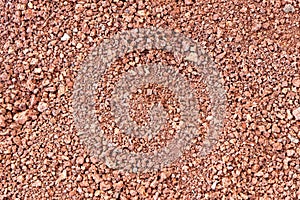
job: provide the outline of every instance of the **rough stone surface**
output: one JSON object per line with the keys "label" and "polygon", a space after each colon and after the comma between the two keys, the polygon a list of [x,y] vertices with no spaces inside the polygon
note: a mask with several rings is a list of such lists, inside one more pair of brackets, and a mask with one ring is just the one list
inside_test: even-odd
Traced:
{"label": "rough stone surface", "polygon": [[[298,1],[218,1],[212,0],[158,1],[35,1],[21,0],[19,1],[0,1],[0,164],[0,199],[196,199],[300,199],[299,182],[299,159],[300,155],[299,140],[300,99],[299,66],[300,55],[299,6]],[[113,170],[90,155],[90,151],[79,138],[74,123],[72,101],[73,90],[77,75],[90,52],[106,39],[121,31],[150,26],[156,26],[182,33],[198,42],[214,61],[223,78],[228,103],[226,112],[221,113],[226,116],[225,127],[210,154],[204,157],[198,156],[212,116],[205,84],[194,84],[203,77],[197,75],[197,68],[191,65],[190,60],[196,60],[193,54],[187,60],[182,56],[156,50],[130,52],[110,65],[110,68],[99,82],[95,97],[97,107],[95,111],[102,126],[105,136],[127,151],[152,151],[167,144],[180,126],[180,110],[175,101],[168,101],[172,95],[166,90],[161,91],[154,87],[137,88],[132,97],[130,115],[140,123],[147,123],[147,111],[162,93],[164,97],[164,109],[174,117],[158,137],[140,139],[127,136],[113,123],[108,99],[117,82],[126,71],[147,63],[160,63],[171,66],[191,82],[199,103],[201,125],[198,136],[192,140],[192,144],[180,158],[170,166],[156,172],[140,173],[131,173]],[[142,104],[143,100],[150,104]]]}

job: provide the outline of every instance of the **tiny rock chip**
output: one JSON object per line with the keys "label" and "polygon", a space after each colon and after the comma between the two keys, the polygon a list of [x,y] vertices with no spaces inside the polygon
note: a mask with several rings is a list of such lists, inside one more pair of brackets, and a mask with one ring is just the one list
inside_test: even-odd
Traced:
{"label": "tiny rock chip", "polygon": [[119,134],[120,132],[119,128],[115,128],[114,131],[115,134]]}
{"label": "tiny rock chip", "polygon": [[17,182],[22,183],[24,181],[24,177],[22,175],[17,177]]}
{"label": "tiny rock chip", "polygon": [[56,185],[57,184],[63,180],[67,177],[67,171],[65,170],[64,169],[62,173],[61,173],[56,181]]}
{"label": "tiny rock chip", "polygon": [[218,181],[216,181],[212,184],[211,189],[214,190],[216,189],[216,184],[217,186]]}
{"label": "tiny rock chip", "polygon": [[64,160],[69,160],[69,158],[68,157],[63,155],[63,156],[60,157]]}
{"label": "tiny rock chip", "polygon": [[170,176],[170,172],[163,172],[160,174],[161,180],[162,181],[163,181],[169,177]]}
{"label": "tiny rock chip", "polygon": [[83,157],[79,157],[76,159],[76,163],[80,165],[84,163],[84,158]]}
{"label": "tiny rock chip", "polygon": [[91,157],[90,159],[93,164],[96,164],[98,161],[98,159],[94,157]]}
{"label": "tiny rock chip", "polygon": [[298,88],[300,87],[300,78],[294,78],[292,81],[293,86],[294,86]]}
{"label": "tiny rock chip", "polygon": [[25,123],[28,119],[28,114],[29,110],[28,110],[15,114],[13,118],[14,120],[15,121],[19,124],[25,124]]}
{"label": "tiny rock chip", "polygon": [[40,180],[36,180],[33,184],[34,187],[38,187],[42,186],[42,184]]}
{"label": "tiny rock chip", "polygon": [[13,136],[13,142],[18,145],[22,144],[21,143],[21,140],[19,136],[15,136],[14,138]]}
{"label": "tiny rock chip", "polygon": [[129,192],[131,196],[136,196],[137,194],[138,193],[134,190],[130,190]]}
{"label": "tiny rock chip", "polygon": [[30,2],[27,4],[30,9],[34,8],[33,7],[33,6],[32,2]]}
{"label": "tiny rock chip", "polygon": [[43,112],[48,108],[48,104],[44,102],[41,102],[39,103],[37,108],[39,112]]}
{"label": "tiny rock chip", "polygon": [[70,37],[67,33],[63,33],[65,34],[61,37],[61,41],[66,41],[70,39]]}
{"label": "tiny rock chip", "polygon": [[282,144],[278,142],[276,143],[274,143],[273,146],[275,150],[282,150]]}
{"label": "tiny rock chip", "polygon": [[214,14],[213,16],[213,20],[216,20],[214,21],[218,20],[219,16],[218,14]]}
{"label": "tiny rock chip", "polygon": [[80,43],[77,43],[76,48],[79,49],[83,47],[84,46]]}
{"label": "tiny rock chip", "polygon": [[244,13],[248,10],[247,7],[241,7],[243,8],[239,11],[243,13]]}
{"label": "tiny rock chip", "polygon": [[300,147],[297,147],[296,150],[296,152],[299,156],[300,152]]}
{"label": "tiny rock chip", "polygon": [[147,89],[147,94],[148,96],[152,95],[152,89]]}
{"label": "tiny rock chip", "polygon": [[34,73],[40,74],[42,71],[42,69],[40,68],[35,68],[34,71]]}
{"label": "tiny rock chip", "polygon": [[217,59],[220,59],[224,58],[225,54],[226,56],[226,52],[224,52],[216,56]]}
{"label": "tiny rock chip", "polygon": [[288,133],[288,138],[289,138],[291,142],[296,144],[299,143],[299,139],[296,138],[289,134]]}
{"label": "tiny rock chip", "polygon": [[291,128],[294,132],[298,133],[299,132],[299,128],[296,126],[292,126]]}
{"label": "tiny rock chip", "polygon": [[93,11],[91,10],[87,10],[86,14],[88,15],[86,16],[93,16]]}
{"label": "tiny rock chip", "polygon": [[72,140],[71,139],[69,136],[65,138],[64,141],[66,144],[70,144]]}
{"label": "tiny rock chip", "polygon": [[99,175],[100,174],[93,174],[93,178],[97,184],[101,182],[102,179],[101,178]]}
{"label": "tiny rock chip", "polygon": [[241,198],[246,199],[250,198],[248,196],[248,195],[241,193],[240,194]]}
{"label": "tiny rock chip", "polygon": [[145,16],[145,10],[139,10],[138,12],[137,10],[137,15],[141,16]]}
{"label": "tiny rock chip", "polygon": [[97,191],[96,190],[94,194],[95,196],[96,197],[100,196],[101,192],[102,191],[98,190]]}
{"label": "tiny rock chip", "polygon": [[159,181],[155,180],[151,182],[150,186],[151,188],[155,188],[157,186],[158,182]]}
{"label": "tiny rock chip", "polygon": [[259,165],[255,164],[252,168],[252,169],[253,172],[257,172],[259,169],[260,168]]}
{"label": "tiny rock chip", "polygon": [[140,195],[145,196],[146,195],[145,191],[145,187],[143,186],[142,186],[138,188],[137,191],[139,194]]}
{"label": "tiny rock chip", "polygon": [[118,182],[114,183],[113,187],[118,191],[120,191],[122,188],[124,184],[123,181]]}
{"label": "tiny rock chip", "polygon": [[289,157],[294,155],[295,151],[296,150],[291,149],[289,150],[287,150],[287,156],[289,156]]}
{"label": "tiny rock chip", "polygon": [[293,116],[290,110],[287,110],[287,119],[289,120],[293,119]]}
{"label": "tiny rock chip", "polygon": [[260,24],[262,23],[256,22],[252,25],[252,31],[255,32],[261,29],[262,25]]}
{"label": "tiny rock chip", "polygon": [[63,171],[60,175],[58,179],[59,179],[59,181],[66,179],[67,175],[67,171],[65,170],[63,170]]}
{"label": "tiny rock chip", "polygon": [[65,87],[62,85],[60,85],[58,91],[58,96],[63,96],[61,95],[65,94]]}
{"label": "tiny rock chip", "polygon": [[7,130],[4,132],[0,131],[0,136],[4,136],[9,134],[10,133],[9,130]]}
{"label": "tiny rock chip", "polygon": [[1,114],[0,116],[0,127],[5,127],[6,126],[5,119]]}
{"label": "tiny rock chip", "polygon": [[186,0],[184,1],[186,5],[192,5],[194,3],[190,0]]}
{"label": "tiny rock chip", "polygon": [[100,189],[104,191],[109,190],[111,188],[112,184],[109,182],[101,182],[100,185]]}
{"label": "tiny rock chip", "polygon": [[295,8],[290,4],[286,4],[283,9],[284,12],[287,13],[291,13],[295,12]]}
{"label": "tiny rock chip", "polygon": [[186,60],[194,62],[197,62],[198,61],[198,57],[196,53],[192,52],[184,59]]}
{"label": "tiny rock chip", "polygon": [[292,113],[296,119],[296,120],[300,120],[300,107],[296,109],[295,109]]}
{"label": "tiny rock chip", "polygon": [[38,63],[38,59],[36,58],[32,58],[30,64],[33,65],[34,65]]}
{"label": "tiny rock chip", "polygon": [[280,131],[280,130],[276,124],[275,123],[272,127],[272,132],[277,133],[281,132]]}
{"label": "tiny rock chip", "polygon": [[259,176],[257,177],[263,176],[264,173],[262,172],[264,171],[260,171],[256,173],[255,176]]}
{"label": "tiny rock chip", "polygon": [[85,181],[81,181],[80,184],[81,187],[88,187],[89,185],[89,183],[88,182],[84,180]]}
{"label": "tiny rock chip", "polygon": [[288,164],[291,160],[291,158],[287,157],[283,160],[283,163],[286,165],[288,165]]}

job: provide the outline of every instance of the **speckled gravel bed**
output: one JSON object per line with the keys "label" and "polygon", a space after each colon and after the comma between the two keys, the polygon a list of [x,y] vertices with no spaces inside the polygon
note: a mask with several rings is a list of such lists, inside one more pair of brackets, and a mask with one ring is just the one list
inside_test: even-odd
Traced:
{"label": "speckled gravel bed", "polygon": [[[132,1],[123,2],[119,0],[107,1],[8,1],[1,0],[0,5],[0,183],[0,199],[214,199],[300,199],[300,65],[300,0],[265,0],[247,1],[242,0],[222,1],[207,0],[195,2],[191,0],[179,1],[172,0]],[[181,33],[198,42],[215,63],[224,81],[227,103],[224,126],[217,143],[207,156],[198,156],[197,150],[202,144],[209,120],[210,104],[204,84],[193,85],[198,99],[202,99],[199,109],[203,111],[199,137],[192,141],[191,147],[174,163],[157,171],[134,173],[111,169],[91,155],[88,149],[79,138],[73,117],[72,97],[75,80],[87,56],[106,39],[121,31],[136,28],[145,28],[155,26]],[[120,72],[142,63],[164,63],[175,67],[188,78],[197,78],[189,75],[193,70],[191,65],[168,53],[155,50],[144,52],[134,52],[127,54],[115,62],[107,75],[112,81]],[[164,133],[155,136],[150,145],[147,140],[134,141],[134,146],[128,146],[128,139],[117,129],[110,129],[109,114],[102,124],[107,130],[107,136],[132,151],[141,151],[165,145],[171,137]],[[112,87],[108,83],[103,90],[99,89],[97,99],[99,115],[108,108],[102,105]],[[133,97],[132,116],[140,118],[142,123],[146,115],[137,117],[139,104],[134,104],[148,92],[142,90]],[[159,88],[161,95],[172,95],[170,91]],[[178,104],[175,97],[171,105]],[[165,128],[171,132],[171,124]]]}

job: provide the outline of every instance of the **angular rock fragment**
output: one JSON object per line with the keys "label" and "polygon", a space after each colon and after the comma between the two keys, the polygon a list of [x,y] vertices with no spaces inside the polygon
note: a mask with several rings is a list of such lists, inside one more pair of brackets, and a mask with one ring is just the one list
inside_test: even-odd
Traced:
{"label": "angular rock fragment", "polygon": [[43,112],[48,108],[48,104],[44,102],[41,102],[39,103],[37,108],[39,112]]}
{"label": "angular rock fragment", "polygon": [[300,120],[300,107],[294,110],[293,111],[292,113],[296,119],[296,120]]}
{"label": "angular rock fragment", "polygon": [[0,115],[0,127],[5,127],[6,125],[4,116]]}
{"label": "angular rock fragment", "polygon": [[283,9],[284,12],[287,13],[291,13],[295,12],[295,7],[294,9],[293,5],[289,4],[286,4]]}
{"label": "angular rock fragment", "polygon": [[70,37],[67,33],[63,33],[65,34],[61,37],[61,41],[66,41],[70,39]]}
{"label": "angular rock fragment", "polygon": [[15,122],[18,122],[16,123],[23,125],[21,124],[25,124],[28,119],[29,115],[29,110],[25,110],[27,111],[20,112],[16,114],[15,114],[13,118]]}

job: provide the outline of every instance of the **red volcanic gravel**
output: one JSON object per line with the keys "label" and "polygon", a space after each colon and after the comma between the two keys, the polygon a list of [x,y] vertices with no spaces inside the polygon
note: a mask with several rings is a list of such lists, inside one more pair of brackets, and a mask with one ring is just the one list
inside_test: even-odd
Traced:
{"label": "red volcanic gravel", "polygon": [[[131,0],[93,1],[62,1],[22,0],[16,1],[0,0],[0,187],[0,199],[202,199],[300,199],[300,42],[300,0],[257,0],[253,1],[237,0],[224,1],[218,0],[163,0],[135,1]],[[199,107],[202,111],[198,138],[193,139],[191,147],[175,162],[157,171],[134,173],[113,170],[93,157],[78,136],[73,117],[72,98],[74,82],[88,54],[104,40],[121,31],[153,26],[159,27],[181,33],[198,42],[215,63],[223,79],[227,101],[224,125],[216,144],[207,156],[196,155],[197,148],[202,145],[203,137],[206,133],[210,118],[210,102],[204,85],[193,85],[197,99],[203,99]],[[172,65],[188,78],[193,76],[193,67],[186,61],[166,52],[155,50],[144,52],[132,52],[114,62],[107,74],[107,79],[98,84],[106,84],[103,90],[98,90],[97,105],[98,116],[109,108],[101,106],[113,86],[113,80],[122,72],[137,65],[154,62]],[[105,134],[131,151],[145,151],[149,148],[158,148],[165,145],[172,136],[167,134],[178,126],[170,123],[161,135],[156,135],[153,142],[148,144],[148,140],[134,140],[130,147],[128,138],[112,125],[111,115],[104,115],[102,126],[106,127]],[[169,99],[176,108],[177,102],[167,89],[151,87],[134,91],[131,104],[133,110],[130,115],[138,119],[139,123],[144,123],[147,117],[145,113],[152,101],[159,101],[155,98]],[[169,115],[175,122],[178,117],[175,111]],[[156,90],[159,95],[145,98]],[[148,103],[141,109],[141,98]]]}

